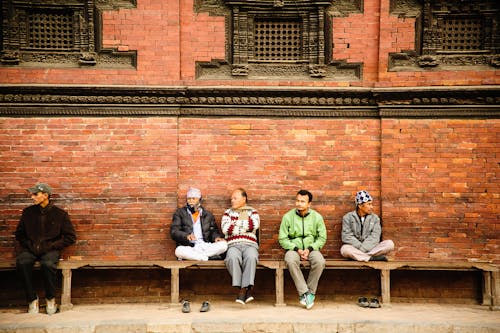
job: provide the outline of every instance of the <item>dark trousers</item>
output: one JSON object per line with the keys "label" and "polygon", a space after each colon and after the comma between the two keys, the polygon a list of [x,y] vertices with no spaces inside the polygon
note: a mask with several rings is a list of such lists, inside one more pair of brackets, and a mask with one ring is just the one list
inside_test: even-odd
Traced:
{"label": "dark trousers", "polygon": [[41,271],[43,278],[46,299],[52,299],[55,297],[55,293],[57,280],[57,266],[60,254],[59,251],[51,251],[38,257],[28,251],[24,251],[19,254],[16,259],[16,270],[23,284],[27,301],[30,302],[36,299],[37,295],[34,289],[33,278],[33,266],[36,261],[40,261]]}

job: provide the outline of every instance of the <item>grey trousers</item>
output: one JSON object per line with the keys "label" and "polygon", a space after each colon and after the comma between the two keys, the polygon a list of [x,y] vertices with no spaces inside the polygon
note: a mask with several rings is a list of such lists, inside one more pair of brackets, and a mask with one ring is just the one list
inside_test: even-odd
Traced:
{"label": "grey trousers", "polygon": [[325,260],[320,251],[312,251],[309,255],[310,269],[308,277],[306,282],[300,266],[300,257],[297,251],[290,250],[285,253],[285,263],[294,282],[299,295],[299,296],[308,291],[315,295],[316,293],[319,280],[325,267]]}
{"label": "grey trousers", "polygon": [[228,249],[226,253],[225,264],[227,269],[232,277],[232,286],[242,288],[254,285],[255,274],[258,261],[258,247],[246,244],[233,244],[228,246]]}
{"label": "grey trousers", "polygon": [[383,255],[387,254],[393,250],[395,246],[393,240],[384,240],[374,247],[373,249],[366,253],[360,250],[349,244],[345,244],[342,246],[340,251],[342,256],[346,258],[355,259],[353,260],[368,262],[372,256],[376,256]]}

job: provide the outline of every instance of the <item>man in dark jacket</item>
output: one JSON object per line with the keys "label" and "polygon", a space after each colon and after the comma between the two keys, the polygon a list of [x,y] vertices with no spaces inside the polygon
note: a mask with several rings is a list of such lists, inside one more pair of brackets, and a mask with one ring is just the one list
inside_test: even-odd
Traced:
{"label": "man in dark jacket", "polygon": [[224,239],[224,237],[220,232],[212,213],[202,207],[201,204],[202,198],[200,189],[190,188],[187,193],[187,202],[186,206],[177,209],[173,216],[170,233],[172,238],[177,244],[175,254],[178,259],[207,261],[210,257],[222,255],[227,249],[227,243]]}
{"label": "man in dark jacket", "polygon": [[15,233],[16,240],[20,243],[21,250],[16,259],[16,268],[24,286],[29,307],[28,313],[39,313],[39,301],[33,285],[33,266],[36,261],[40,261],[42,275],[44,281],[45,295],[47,303],[46,311],[50,315],[57,311],[57,305],[55,301],[55,297],[57,266],[61,250],[66,247],[75,243],[76,237],[74,228],[66,211],[52,204],[50,197],[52,190],[48,184],[39,183],[28,189],[35,204],[24,209]]}
{"label": "man in dark jacket", "polygon": [[[198,260],[205,261],[218,257],[227,251],[227,243],[220,231],[211,212],[204,209],[201,205],[202,200],[201,191],[196,188],[190,188],[187,193],[187,202],[185,206],[176,210],[173,216],[170,233],[177,246],[175,252],[176,257],[181,260]],[[187,313],[191,311],[189,300],[182,300],[182,312]],[[208,301],[204,301],[199,312],[206,312],[210,310],[210,305]]]}

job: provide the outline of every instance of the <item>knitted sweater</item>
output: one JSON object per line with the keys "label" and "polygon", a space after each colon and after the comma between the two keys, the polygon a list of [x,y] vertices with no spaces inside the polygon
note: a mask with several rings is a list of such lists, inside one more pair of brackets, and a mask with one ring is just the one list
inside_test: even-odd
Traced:
{"label": "knitted sweater", "polygon": [[222,231],[224,234],[229,246],[238,243],[242,243],[258,245],[256,233],[260,225],[260,218],[256,210],[249,206],[245,206],[238,209],[227,209],[222,217],[221,226]]}

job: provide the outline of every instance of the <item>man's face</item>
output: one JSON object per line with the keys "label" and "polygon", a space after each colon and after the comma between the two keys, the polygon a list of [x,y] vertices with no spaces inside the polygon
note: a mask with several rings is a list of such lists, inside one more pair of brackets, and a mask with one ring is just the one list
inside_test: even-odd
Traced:
{"label": "man's face", "polygon": [[372,213],[373,211],[373,205],[372,201],[368,201],[368,202],[361,204],[358,205],[358,210],[361,216],[368,215]]}
{"label": "man's face", "polygon": [[302,195],[298,194],[296,197],[295,205],[297,210],[300,212],[305,212],[309,209],[311,204],[309,201],[309,197],[306,195]]}
{"label": "man's face", "polygon": [[38,192],[36,193],[31,193],[31,198],[34,202],[35,205],[43,204],[46,202],[48,202],[48,193]]}
{"label": "man's face", "polygon": [[232,194],[231,199],[231,204],[233,209],[237,209],[244,206],[246,204],[246,200],[244,196],[243,197],[241,193],[239,190],[235,190]]}
{"label": "man's face", "polygon": [[188,197],[187,200],[187,202],[189,206],[193,206],[193,207],[199,204],[200,200],[200,198],[194,197]]}

